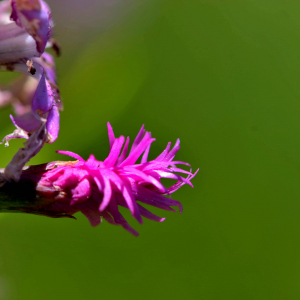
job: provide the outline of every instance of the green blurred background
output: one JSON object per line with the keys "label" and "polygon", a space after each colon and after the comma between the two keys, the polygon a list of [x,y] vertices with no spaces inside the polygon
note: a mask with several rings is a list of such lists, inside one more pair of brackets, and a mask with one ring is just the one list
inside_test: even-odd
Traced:
{"label": "green blurred background", "polygon": [[[55,150],[71,150],[86,158],[93,152],[98,159],[104,159],[109,151],[105,122],[110,121],[117,135],[135,135],[142,124],[157,138],[150,153],[152,159],[163,149],[168,141],[174,142],[179,136],[182,146],[177,158],[191,163],[194,169],[199,167],[200,171],[193,181],[195,189],[185,186],[173,196],[183,203],[183,214],[153,210],[161,216],[168,217],[164,223],[157,223],[147,220],[142,227],[135,220],[130,223],[141,233],[137,239],[121,228],[104,223],[95,228],[91,228],[86,218],[78,214],[77,221],[16,214],[0,215],[0,300],[133,299],[300,299],[300,124],[299,120],[300,108],[300,2],[283,0],[187,0],[129,0],[67,1],[49,0],[56,23],[55,36],[62,46],[63,54],[57,61],[58,76],[65,108],[61,115],[61,132],[57,142],[47,146],[32,160],[34,164],[63,159]],[[6,165],[23,141],[12,141],[9,148],[1,147],[1,167]],[[1,137],[14,130],[7,116],[11,109],[6,108],[0,112]]]}

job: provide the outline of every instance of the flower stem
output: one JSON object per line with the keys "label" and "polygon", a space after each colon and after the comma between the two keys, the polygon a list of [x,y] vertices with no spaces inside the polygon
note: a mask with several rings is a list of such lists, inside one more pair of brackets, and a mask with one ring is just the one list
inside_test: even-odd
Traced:
{"label": "flower stem", "polygon": [[4,174],[4,169],[0,168],[0,213],[6,213],[4,212],[15,213],[27,213],[46,216],[54,218],[67,217],[76,219],[74,217],[67,214],[56,213],[47,211],[47,208],[50,202],[55,201],[52,199],[48,199],[40,198],[37,194],[36,189],[36,185],[32,181],[26,180],[21,180],[17,183],[13,181],[11,182],[6,181]]}
{"label": "flower stem", "polygon": [[34,188],[33,184],[29,184],[24,182],[14,183],[16,182],[6,182],[4,175],[4,169],[0,169],[0,212],[25,212],[23,211],[29,209],[32,207],[36,206],[39,201],[36,197]]}

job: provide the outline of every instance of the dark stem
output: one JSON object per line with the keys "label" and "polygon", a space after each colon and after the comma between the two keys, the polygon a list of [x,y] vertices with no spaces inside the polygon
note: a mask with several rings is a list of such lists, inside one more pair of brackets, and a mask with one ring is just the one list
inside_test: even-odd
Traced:
{"label": "dark stem", "polygon": [[36,185],[32,181],[26,180],[21,180],[17,183],[13,181],[11,182],[6,181],[4,173],[4,169],[0,168],[0,213],[8,212],[11,213],[27,213],[46,216],[54,218],[67,217],[77,219],[70,215],[63,213],[59,213],[48,210],[48,207],[51,202],[55,200],[51,199],[44,199],[39,197],[36,191]]}

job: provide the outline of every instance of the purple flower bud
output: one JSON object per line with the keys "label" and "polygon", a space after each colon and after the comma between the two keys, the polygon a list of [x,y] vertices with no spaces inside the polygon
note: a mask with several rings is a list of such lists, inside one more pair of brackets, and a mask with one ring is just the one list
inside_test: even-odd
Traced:
{"label": "purple flower bud", "polygon": [[[179,139],[171,150],[171,143],[168,143],[167,147],[156,159],[148,161],[148,155],[151,144],[155,139],[151,138],[151,134],[142,128],[134,141],[128,156],[126,157],[130,138],[126,139],[122,136],[116,139],[111,126],[108,122],[108,132],[110,144],[110,153],[104,161],[98,161],[92,154],[86,161],[77,154],[66,151],[57,151],[59,153],[73,157],[77,161],[59,162],[53,162],[46,165],[30,167],[23,171],[20,182],[28,181],[34,182],[37,195],[44,205],[39,204],[38,213],[53,216],[70,216],[80,211],[88,218],[92,226],[97,226],[104,219],[113,225],[120,225],[135,236],[139,235],[128,223],[119,211],[120,206],[129,209],[133,217],[141,224],[143,223],[142,217],[155,221],[162,222],[165,218],[158,217],[142,206],[143,203],[168,211],[176,211],[171,206],[177,206],[182,212],[182,206],[180,202],[167,197],[185,184],[192,186],[191,180],[199,170],[194,173],[177,167],[177,165],[191,166],[184,162],[173,160],[179,148]],[[168,178],[177,181],[172,185],[166,188],[161,182],[161,178]],[[141,157],[140,163],[135,162]],[[180,175],[185,173],[187,177]]]}

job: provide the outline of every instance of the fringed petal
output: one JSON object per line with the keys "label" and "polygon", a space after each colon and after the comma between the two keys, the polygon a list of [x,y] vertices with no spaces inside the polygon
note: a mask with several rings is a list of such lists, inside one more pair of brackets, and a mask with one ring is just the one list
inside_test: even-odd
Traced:
{"label": "fringed petal", "polygon": [[115,141],[115,138],[113,130],[111,125],[108,121],[107,123],[108,135],[110,147],[110,149],[112,149],[113,145]]}
{"label": "fringed petal", "polygon": [[129,142],[130,140],[128,136],[126,139],[126,140],[125,144],[122,150],[121,155],[120,155],[116,164],[116,166],[119,166],[124,160],[126,156],[128,150]]}
{"label": "fringed petal", "polygon": [[145,135],[141,141],[129,155],[120,165],[120,167],[127,165],[131,165],[135,164],[135,163],[143,152],[145,151],[149,144],[156,140],[155,139],[150,137],[152,136],[147,132],[146,131]]}
{"label": "fringed petal", "polygon": [[146,209],[142,206],[138,204],[138,207],[140,212],[142,216],[153,221],[159,222],[163,222],[166,218],[162,218],[157,216]]}
{"label": "fringed petal", "polygon": [[[151,144],[149,144],[144,152],[144,153],[141,160],[141,164],[143,164],[147,162],[148,157],[151,146]],[[150,139],[151,137],[151,132],[150,134]]]}
{"label": "fringed petal", "polygon": [[110,180],[104,176],[103,179],[104,184],[103,195],[103,199],[99,208],[99,211],[104,211],[105,209],[108,205],[111,199],[112,195],[112,188],[110,182]]}
{"label": "fringed petal", "polygon": [[111,149],[109,156],[104,160],[104,164],[109,168],[109,167],[113,167],[117,161],[118,158],[125,140],[124,136],[120,136],[122,137],[115,139],[115,140]]}
{"label": "fringed petal", "polygon": [[132,145],[130,152],[131,154],[140,142],[142,139],[145,132],[144,127],[144,125],[142,125],[142,126]]}
{"label": "fringed petal", "polygon": [[82,157],[75,153],[68,151],[56,151],[57,153],[69,156],[76,159],[77,160],[82,161],[80,162],[85,162],[85,161]]}

